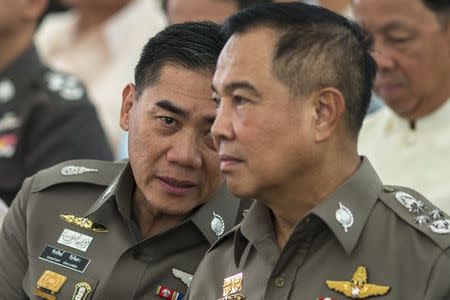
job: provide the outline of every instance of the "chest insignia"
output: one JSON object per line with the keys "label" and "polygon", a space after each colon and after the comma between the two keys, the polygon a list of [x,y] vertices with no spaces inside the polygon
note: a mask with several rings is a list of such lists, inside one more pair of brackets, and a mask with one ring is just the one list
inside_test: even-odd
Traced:
{"label": "chest insignia", "polygon": [[16,134],[11,133],[7,134],[0,135],[0,158],[2,157],[6,158],[10,158],[14,155],[16,151],[16,147],[18,143],[18,138]]}
{"label": "chest insignia", "polygon": [[336,211],[335,216],[337,221],[341,224],[344,229],[345,232],[348,232],[348,228],[352,226],[354,222],[354,218],[352,212],[345,206],[341,203],[339,201],[339,209]]}
{"label": "chest insignia", "polygon": [[185,295],[181,293],[170,289],[164,286],[160,285],[158,285],[155,294],[164,299],[171,300],[183,300],[184,296]]}
{"label": "chest insignia", "polygon": [[86,251],[93,239],[91,236],[85,235],[68,229],[64,229],[57,242],[59,243],[67,246],[81,251],[86,252]]}
{"label": "chest insignia", "polygon": [[39,279],[36,284],[37,286],[34,292],[35,295],[44,299],[51,300],[56,300],[55,294],[59,291],[65,282],[67,278],[66,276],[53,272],[49,270],[46,270]]}
{"label": "chest insignia", "polygon": [[179,279],[188,287],[189,287],[191,282],[193,278],[193,275],[190,274],[183,271],[179,270],[175,268],[172,268],[172,272],[173,276]]}
{"label": "chest insignia", "polygon": [[242,272],[235,275],[228,277],[224,279],[223,288],[223,297],[218,299],[219,300],[245,300],[245,296],[240,293],[242,291],[243,285],[243,274]]}
{"label": "chest insignia", "polygon": [[60,217],[65,221],[70,224],[81,227],[82,228],[91,230],[95,232],[108,232],[108,229],[102,225],[95,223],[92,221],[86,218],[81,217],[77,217],[73,215],[67,215],[61,214]]}
{"label": "chest insignia", "polygon": [[223,218],[219,215],[214,212],[213,213],[213,218],[210,225],[212,230],[216,235],[218,237],[220,237],[224,232],[225,228],[225,224]]}
{"label": "chest insignia", "polygon": [[8,112],[4,114],[4,115],[0,120],[0,132],[3,132],[16,129],[20,127],[22,123],[21,119],[19,117],[18,118],[14,112]]}
{"label": "chest insignia", "polygon": [[94,172],[98,172],[98,170],[96,169],[92,169],[80,166],[66,166],[61,169],[61,174],[64,176],[68,176],[81,175],[87,173]]}
{"label": "chest insignia", "polygon": [[4,103],[8,102],[13,99],[16,93],[16,90],[14,85],[11,80],[7,79],[5,79],[0,81],[0,103]]}
{"label": "chest insignia", "polygon": [[75,285],[75,291],[72,297],[72,300],[84,300],[86,299],[88,294],[92,291],[91,285],[85,282],[80,282]]}
{"label": "chest insignia", "polygon": [[333,281],[327,280],[326,283],[329,289],[339,292],[352,299],[362,299],[374,296],[384,295],[387,294],[390,288],[389,286],[383,286],[372,284],[367,283],[367,272],[365,266],[359,266],[353,275],[353,276],[351,281]]}

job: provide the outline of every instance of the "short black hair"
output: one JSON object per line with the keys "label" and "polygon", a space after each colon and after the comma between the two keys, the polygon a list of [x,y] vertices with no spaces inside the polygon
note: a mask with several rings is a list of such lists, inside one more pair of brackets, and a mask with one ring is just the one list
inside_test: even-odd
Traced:
{"label": "short black hair", "polygon": [[[228,0],[231,1],[237,2],[239,9],[244,9],[253,6],[261,4],[271,3],[274,1],[270,0]],[[164,12],[167,13],[167,9],[168,1],[170,0],[162,0],[162,7]]]}
{"label": "short black hair", "polygon": [[144,89],[159,82],[162,68],[169,64],[196,71],[205,71],[214,74],[218,57],[226,41],[224,34],[221,31],[221,26],[211,22],[187,22],[185,23],[170,25],[151,38],[144,47],[142,53],[135,69],[135,81],[137,92],[137,97],[139,97]]}
{"label": "short black hair", "polygon": [[241,34],[255,28],[266,27],[280,32],[280,36],[275,48],[272,64],[272,69],[275,77],[288,87],[293,95],[308,95],[318,89],[328,87],[335,87],[344,95],[346,106],[346,121],[353,136],[357,136],[361,127],[369,105],[373,83],[376,73],[376,63],[371,54],[373,43],[369,35],[357,24],[327,9],[317,6],[296,2],[261,5],[238,12],[231,17],[224,23],[224,32],[228,39],[234,34]]}
{"label": "short black hair", "polygon": [[442,25],[447,26],[450,20],[450,1],[448,0],[422,0],[423,3],[432,11],[436,14],[442,24]]}

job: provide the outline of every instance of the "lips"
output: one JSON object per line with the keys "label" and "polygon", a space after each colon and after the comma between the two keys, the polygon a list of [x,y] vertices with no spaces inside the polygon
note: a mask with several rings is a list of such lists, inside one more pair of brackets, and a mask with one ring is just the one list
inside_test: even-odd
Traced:
{"label": "lips", "polygon": [[233,167],[242,162],[242,160],[232,156],[224,154],[220,154],[219,159],[220,157],[220,167],[221,171],[226,171]]}
{"label": "lips", "polygon": [[167,192],[174,195],[181,196],[186,194],[190,192],[197,187],[197,183],[187,180],[179,180],[175,178],[171,177],[158,177],[159,180],[163,189]]}

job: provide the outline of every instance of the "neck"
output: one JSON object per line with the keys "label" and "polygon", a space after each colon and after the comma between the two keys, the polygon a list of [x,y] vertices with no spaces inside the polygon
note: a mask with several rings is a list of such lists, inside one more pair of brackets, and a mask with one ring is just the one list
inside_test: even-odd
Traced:
{"label": "neck", "polygon": [[316,206],[322,202],[335,192],[358,168],[361,161],[354,148],[352,151],[336,151],[327,158],[322,157],[320,165],[315,165],[308,171],[296,178],[285,184],[278,190],[261,198],[264,203],[270,208],[274,216],[274,225],[277,242],[281,249],[283,248],[297,223]]}
{"label": "neck", "polygon": [[0,70],[3,70],[10,64],[22,53],[29,47],[32,41],[32,37],[35,29],[30,27],[22,30],[19,32],[13,32],[1,34],[0,53]]}
{"label": "neck", "polygon": [[136,190],[133,196],[133,212],[138,226],[144,239],[150,237],[167,230],[175,226],[181,222],[184,218],[184,216],[179,216],[167,215],[163,213],[157,211],[153,209],[140,191],[136,189]]}

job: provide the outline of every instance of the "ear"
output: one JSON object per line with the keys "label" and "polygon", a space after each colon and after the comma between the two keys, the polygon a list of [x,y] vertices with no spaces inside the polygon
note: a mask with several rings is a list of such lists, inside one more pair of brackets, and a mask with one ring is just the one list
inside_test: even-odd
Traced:
{"label": "ear", "polygon": [[335,88],[325,88],[316,93],[313,94],[314,99],[313,99],[315,107],[315,119],[314,123],[315,129],[315,141],[318,143],[322,142],[328,139],[335,131],[340,121],[345,110],[345,101],[343,96],[340,91]]}
{"label": "ear", "polygon": [[122,103],[120,115],[120,126],[123,130],[127,131],[129,130],[129,126],[131,110],[137,99],[135,99],[136,95],[136,88],[134,84],[130,83],[125,86],[125,87],[122,92]]}

